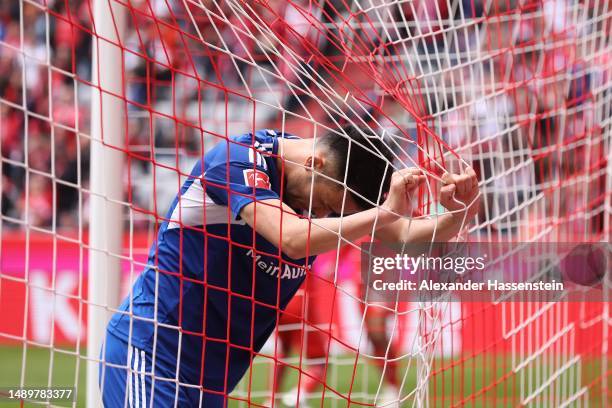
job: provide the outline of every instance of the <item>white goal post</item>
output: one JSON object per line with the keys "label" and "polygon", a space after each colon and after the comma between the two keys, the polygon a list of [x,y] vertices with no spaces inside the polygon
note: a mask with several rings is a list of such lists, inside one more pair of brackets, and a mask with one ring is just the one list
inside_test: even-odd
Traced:
{"label": "white goal post", "polygon": [[121,256],[123,252],[123,209],[125,154],[120,148],[125,145],[125,105],[123,75],[123,54],[120,46],[125,30],[125,9],[107,0],[94,0],[92,68],[93,78],[91,109],[91,147],[89,257],[87,347],[87,406],[92,408],[101,406],[98,378],[100,351],[107,323],[111,315],[107,308],[118,306],[120,294]]}

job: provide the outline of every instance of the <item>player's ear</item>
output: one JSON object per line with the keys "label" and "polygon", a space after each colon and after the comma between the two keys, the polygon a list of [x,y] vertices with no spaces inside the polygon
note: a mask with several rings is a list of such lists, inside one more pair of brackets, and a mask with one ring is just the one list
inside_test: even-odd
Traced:
{"label": "player's ear", "polygon": [[323,158],[315,155],[315,156],[308,156],[304,164],[304,165],[307,171],[313,168],[320,171],[323,168],[324,162]]}

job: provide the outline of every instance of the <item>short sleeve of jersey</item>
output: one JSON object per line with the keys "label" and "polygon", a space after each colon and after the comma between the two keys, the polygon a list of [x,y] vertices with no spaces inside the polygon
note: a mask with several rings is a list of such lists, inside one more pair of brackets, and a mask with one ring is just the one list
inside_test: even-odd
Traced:
{"label": "short sleeve of jersey", "polygon": [[250,141],[245,138],[240,138],[238,143],[232,139],[221,142],[212,149],[206,156],[204,177],[206,193],[218,204],[226,206],[230,209],[234,218],[238,220],[241,209],[251,202],[269,199],[279,199],[278,194],[271,189],[269,170],[263,155],[252,146],[244,145]]}

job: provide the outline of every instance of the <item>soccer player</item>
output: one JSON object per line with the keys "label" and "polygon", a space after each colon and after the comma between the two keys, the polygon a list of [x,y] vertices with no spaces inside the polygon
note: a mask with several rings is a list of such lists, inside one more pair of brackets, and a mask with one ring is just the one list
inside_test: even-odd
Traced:
{"label": "soccer player", "polygon": [[[470,168],[462,175],[446,175],[446,184],[440,193],[440,201],[450,212],[436,219],[411,221],[403,216],[412,209],[411,194],[426,178],[418,169],[409,168],[391,172],[391,153],[379,138],[354,127],[348,127],[341,133],[332,132],[317,139],[302,139],[268,129],[229,138],[212,148],[194,167],[171,206],[151,248],[147,265],[108,326],[100,366],[100,386],[106,407],[182,406],[222,407],[275,327],[278,317],[300,286],[316,255],[337,248],[339,236],[353,241],[376,230],[376,236],[385,240],[415,242],[448,240],[458,233],[465,220],[475,216],[479,194],[476,175]],[[315,220],[301,215],[310,209]]]}

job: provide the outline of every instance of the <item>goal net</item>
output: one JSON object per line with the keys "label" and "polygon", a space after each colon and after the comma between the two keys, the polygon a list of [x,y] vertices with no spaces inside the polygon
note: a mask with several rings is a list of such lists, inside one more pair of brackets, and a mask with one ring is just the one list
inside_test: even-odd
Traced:
{"label": "goal net", "polygon": [[[228,137],[258,131],[319,139],[350,124],[373,131],[394,151],[393,168],[419,167],[428,178],[414,199],[412,218],[435,220],[448,212],[437,199],[444,172],[461,173],[471,166],[478,175],[481,204],[477,217],[465,220],[455,242],[535,243],[610,242],[612,214],[611,118],[612,114],[612,4],[605,0],[86,0],[20,0],[0,3],[0,143],[2,170],[0,277],[0,389],[17,388],[71,388],[76,392],[73,401],[53,401],[53,405],[99,406],[98,373],[109,364],[99,356],[106,325],[147,263],[147,257],[173,200],[195,164],[218,143],[228,143]],[[337,250],[319,256],[293,300],[279,313],[276,329],[260,350],[251,349],[253,362],[236,388],[225,395],[230,406],[420,407],[480,406],[607,406],[612,403],[609,358],[610,299],[577,302],[411,301],[397,298],[371,303],[363,292],[360,242],[347,242],[339,232]],[[318,223],[311,204],[303,215]]]}

